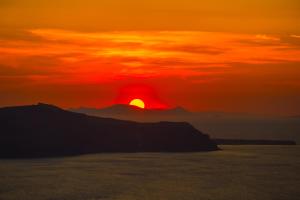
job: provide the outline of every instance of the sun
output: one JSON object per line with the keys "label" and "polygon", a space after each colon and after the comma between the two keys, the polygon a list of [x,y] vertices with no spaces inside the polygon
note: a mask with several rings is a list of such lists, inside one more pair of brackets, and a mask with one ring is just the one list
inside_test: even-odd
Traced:
{"label": "sun", "polygon": [[130,101],[129,105],[135,106],[143,109],[145,108],[145,103],[140,99],[134,99]]}

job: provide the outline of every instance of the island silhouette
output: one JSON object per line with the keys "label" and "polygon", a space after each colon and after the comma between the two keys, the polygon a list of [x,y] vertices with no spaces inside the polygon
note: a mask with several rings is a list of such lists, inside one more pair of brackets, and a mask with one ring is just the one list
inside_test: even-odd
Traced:
{"label": "island silhouette", "polygon": [[166,121],[179,122],[183,121],[187,122],[197,129],[205,133],[209,133],[210,137],[216,140],[218,144],[256,144],[273,145],[278,144],[282,145],[300,143],[300,138],[299,134],[300,128],[300,120],[299,116],[268,116],[245,113],[235,113],[216,111],[191,111],[180,106],[166,109],[140,109],[136,107],[124,104],[116,104],[108,107],[100,108],[85,107],[73,108],[70,111],[81,113],[89,115],[103,117],[141,122],[151,122]]}
{"label": "island silhouette", "polygon": [[216,143],[207,135],[201,132],[188,123],[184,122],[171,122],[141,123],[130,121],[120,120],[109,118],[104,118],[71,112],[52,105],[41,103],[34,105],[0,108],[0,126],[1,130],[0,139],[0,158],[7,158],[47,157],[58,156],[64,156],[93,153],[110,152],[185,152],[214,151],[219,149]]}

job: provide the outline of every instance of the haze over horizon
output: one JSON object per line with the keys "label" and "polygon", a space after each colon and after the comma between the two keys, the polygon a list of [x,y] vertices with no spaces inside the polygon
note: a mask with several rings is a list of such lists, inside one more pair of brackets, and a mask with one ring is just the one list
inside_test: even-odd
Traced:
{"label": "haze over horizon", "polygon": [[268,115],[300,115],[300,26],[300,2],[295,0],[227,1],[216,0],[196,2],[192,0],[183,1],[175,0],[147,0],[143,1],[131,0],[106,0],[102,1],[90,0],[60,0],[47,1],[29,0],[2,0],[0,5],[0,106],[34,104],[38,102],[45,102],[67,108],[84,106],[100,108],[119,103],[128,104],[133,98],[142,98],[148,108],[166,108],[181,106],[191,111],[208,111],[241,112]]}

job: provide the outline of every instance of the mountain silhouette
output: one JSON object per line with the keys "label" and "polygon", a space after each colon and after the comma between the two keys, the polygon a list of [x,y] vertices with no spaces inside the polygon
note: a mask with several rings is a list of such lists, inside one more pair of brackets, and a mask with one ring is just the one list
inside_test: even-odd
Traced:
{"label": "mountain silhouette", "polygon": [[98,116],[105,116],[126,115],[140,115],[138,114],[147,115],[183,115],[190,114],[190,112],[181,107],[177,107],[170,109],[142,109],[135,106],[128,105],[122,104],[117,104],[109,107],[96,109],[98,108],[87,108],[81,107],[83,108],[78,108],[70,109],[70,111]]}
{"label": "mountain silhouette", "polygon": [[209,151],[218,150],[217,144],[206,135],[202,133],[189,124],[184,122],[137,123],[137,122],[96,117],[64,110],[53,105],[41,104],[35,105],[23,106],[0,108],[0,157],[5,158],[59,156],[106,152],[182,152]]}
{"label": "mountain silhouette", "polygon": [[233,140],[231,139],[241,140],[239,141],[246,140],[250,142],[257,143],[253,140],[261,141],[266,140],[277,140],[281,141],[292,140],[298,143],[300,142],[300,120],[300,116],[289,116],[285,117],[281,116],[269,116],[241,113],[219,112],[211,111],[213,112],[195,112],[189,111],[181,107],[179,107],[163,110],[140,109],[136,107],[125,105],[115,105],[105,108],[83,108],[71,109],[71,111],[95,116],[142,122],[151,122],[166,121],[179,122],[184,121],[189,123],[199,130],[209,133],[212,138],[219,138]]}

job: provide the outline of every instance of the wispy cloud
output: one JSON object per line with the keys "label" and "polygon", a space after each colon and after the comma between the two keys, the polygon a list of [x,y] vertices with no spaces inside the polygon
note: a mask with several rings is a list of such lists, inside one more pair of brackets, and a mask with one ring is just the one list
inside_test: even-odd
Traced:
{"label": "wispy cloud", "polygon": [[[258,35],[188,31],[116,32],[81,32],[51,29],[34,29],[26,31],[22,31],[9,38],[6,33],[0,34],[1,45],[0,50],[0,66],[11,66],[10,75],[19,76],[21,71],[26,76],[31,76],[38,72],[40,76],[53,77],[52,82],[60,75],[65,75],[64,81],[69,80],[73,82],[107,81],[122,77],[166,77],[170,76],[196,79],[191,77],[202,77],[206,80],[216,80],[229,73],[239,71],[239,67],[235,63],[242,63],[250,65],[256,65],[270,63],[279,63],[300,62],[300,49],[298,35],[283,36],[260,34]],[[0,71],[0,77],[9,71],[6,67]]]}

